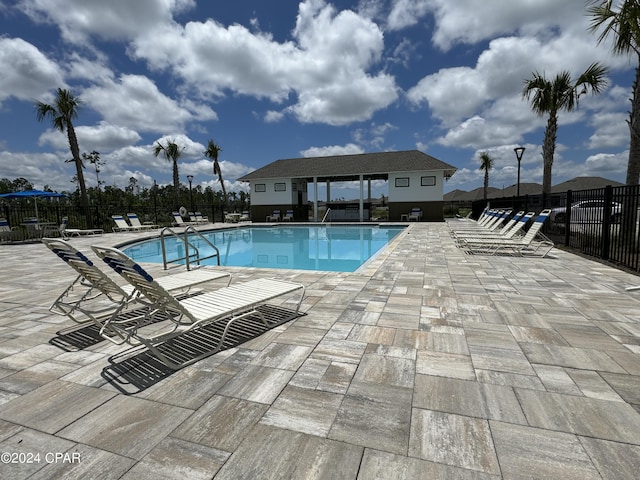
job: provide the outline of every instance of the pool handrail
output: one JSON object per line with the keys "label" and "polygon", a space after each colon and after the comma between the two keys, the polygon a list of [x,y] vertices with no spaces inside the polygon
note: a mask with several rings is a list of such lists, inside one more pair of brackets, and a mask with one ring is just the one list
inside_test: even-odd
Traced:
{"label": "pool handrail", "polygon": [[330,213],[331,212],[331,208],[327,208],[327,209],[323,218],[321,222],[321,224],[324,224],[327,217]]}
{"label": "pool handrail", "polygon": [[[210,241],[193,227],[189,225],[185,229],[181,234],[177,233],[170,227],[164,227],[160,233],[160,239],[163,261],[163,266],[166,271],[168,267],[168,264],[178,262],[184,260],[186,265],[187,270],[191,270],[191,258],[194,257],[196,265],[200,265],[200,262],[212,258],[216,258],[218,267],[220,264],[220,253],[218,248]],[[175,259],[167,260],[165,241],[165,233],[171,234],[174,237],[183,242],[185,247],[184,249],[185,253],[184,257],[179,257]],[[199,249],[188,240],[188,234],[191,233],[198,237],[211,247],[215,253],[204,257],[200,256]],[[196,252],[192,255],[190,255],[189,250],[191,248]]]}

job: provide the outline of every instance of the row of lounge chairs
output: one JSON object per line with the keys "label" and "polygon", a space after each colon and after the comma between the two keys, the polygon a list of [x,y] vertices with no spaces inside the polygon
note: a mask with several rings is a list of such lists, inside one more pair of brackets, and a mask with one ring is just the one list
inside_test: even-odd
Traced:
{"label": "row of lounge chairs", "polygon": [[174,219],[172,226],[180,226],[199,225],[209,223],[208,217],[204,217],[201,212],[188,212],[187,214],[190,219],[186,222],[180,212],[171,212]]}
{"label": "row of lounge chairs", "polygon": [[[277,222],[281,220],[281,211],[279,210],[274,210],[272,214],[266,216],[266,222]],[[287,221],[289,222],[294,220],[294,211],[292,210],[287,210],[284,216],[282,216],[282,221]]]}
{"label": "row of lounge chairs", "polygon": [[112,227],[114,232],[138,231],[156,229],[160,227],[150,222],[146,222],[142,223],[139,218],[135,213],[128,213],[127,216],[128,222],[123,216],[119,215],[112,215],[112,219],[116,225]]}
{"label": "row of lounge chairs", "polygon": [[73,236],[90,235],[101,235],[105,232],[101,229],[88,229],[68,228],[68,217],[63,217],[59,226],[51,223],[42,224],[35,219],[23,223],[24,229],[17,227],[10,227],[8,222],[5,218],[0,218],[0,241],[12,242],[30,240],[38,240],[45,236],[58,235],[64,239],[68,239]]}
{"label": "row of lounge chairs", "polygon": [[[260,328],[270,328],[298,317],[305,290],[304,285],[273,279],[260,279],[231,285],[231,274],[215,269],[203,268],[156,278],[120,250],[102,246],[91,246],[95,255],[127,282],[123,287],[116,282],[84,254],[63,240],[54,238],[44,238],[41,242],[78,273],[76,279],[59,295],[50,308],[52,312],[65,315],[79,324],[95,324],[102,337],[116,344],[127,344],[133,347],[145,347],[170,369],[179,369],[220,350],[230,336],[242,335],[245,330],[255,331],[257,322]],[[166,343],[188,333],[197,334],[212,324],[223,326],[215,346],[196,356],[170,356],[163,347]],[[262,312],[266,301],[296,294],[293,308],[279,308],[280,315],[275,318]],[[196,291],[196,287],[226,279],[226,285],[204,293]]]}
{"label": "row of lounge chairs", "polygon": [[[450,224],[452,236],[455,240],[457,246],[471,254],[480,254],[493,255],[502,254],[522,256],[527,255],[537,255],[545,258],[554,246],[553,242],[542,233],[541,228],[549,217],[551,211],[545,208],[536,217],[534,212],[528,212],[520,211],[507,221],[511,214],[511,210],[485,210],[477,222],[467,220]],[[526,226],[535,215],[534,223],[525,231]]]}

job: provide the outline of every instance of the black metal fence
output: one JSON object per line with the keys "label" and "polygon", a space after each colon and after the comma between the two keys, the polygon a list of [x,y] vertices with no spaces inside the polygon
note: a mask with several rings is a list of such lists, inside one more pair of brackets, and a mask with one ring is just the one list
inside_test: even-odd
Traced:
{"label": "black metal fence", "polygon": [[[640,231],[639,226],[640,214],[639,210],[640,190],[639,186],[628,186],[614,187],[608,186],[600,189],[564,192],[546,195],[530,195],[523,197],[517,197],[490,199],[489,203],[492,208],[511,208],[515,211],[523,210],[539,212],[546,208],[551,209],[550,219],[544,227],[543,232],[557,244],[587,255],[596,257],[636,271],[640,271]],[[483,201],[473,202],[473,211],[476,218],[487,203]]]}
{"label": "black metal fence", "polygon": [[[112,219],[111,215],[121,215],[126,216],[127,213],[135,213],[142,222],[147,221],[160,225],[170,225],[174,220],[172,213],[174,211],[158,207],[139,206],[133,205],[125,211],[121,208],[117,208],[104,205],[100,206],[91,206],[87,215],[77,206],[46,199],[37,199],[37,213],[34,199],[5,201],[0,204],[0,218],[7,219],[11,227],[21,227],[27,219],[37,217],[42,222],[60,225],[63,217],[68,217],[68,227],[81,229],[92,228],[101,228],[106,232],[110,232],[115,224]],[[213,205],[200,205],[194,204],[194,211],[199,211],[211,221],[223,221],[223,214],[221,208]]]}

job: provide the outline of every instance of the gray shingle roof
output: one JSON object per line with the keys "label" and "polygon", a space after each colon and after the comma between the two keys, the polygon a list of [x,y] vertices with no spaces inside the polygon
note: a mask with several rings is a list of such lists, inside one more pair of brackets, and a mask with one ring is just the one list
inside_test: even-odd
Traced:
{"label": "gray shingle roof", "polygon": [[308,157],[277,160],[238,179],[242,181],[271,178],[302,178],[319,177],[323,178],[348,177],[356,177],[361,174],[370,176],[385,175],[392,172],[423,171],[444,170],[446,176],[451,176],[458,169],[418,150],[385,152],[319,157]]}

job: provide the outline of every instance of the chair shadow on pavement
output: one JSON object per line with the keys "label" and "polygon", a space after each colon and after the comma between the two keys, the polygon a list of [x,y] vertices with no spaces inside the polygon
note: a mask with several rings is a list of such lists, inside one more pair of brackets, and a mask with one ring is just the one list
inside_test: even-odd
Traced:
{"label": "chair shadow on pavement", "polygon": [[[228,330],[224,341],[220,344],[225,329],[232,316],[184,333],[155,347],[172,362],[187,365],[221,351],[233,348],[253,339],[274,328],[307,314],[300,312],[293,314],[290,309],[268,305],[262,305],[257,308],[263,316],[267,318],[268,326],[263,324],[258,315],[251,315],[236,323]],[[132,395],[143,391],[179,371],[169,368],[143,346],[136,346],[110,357],[108,366],[102,370],[101,375],[111,385],[123,394]]]}

